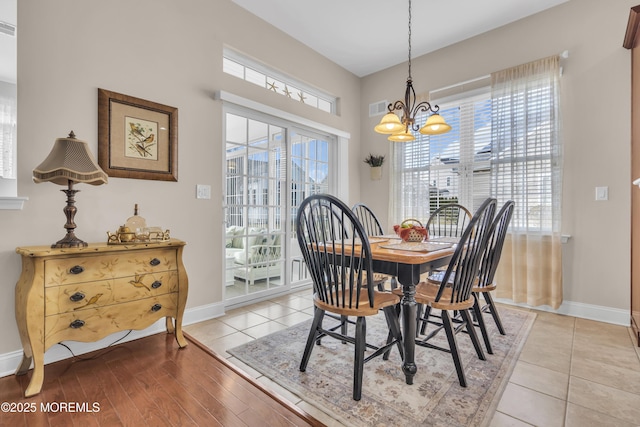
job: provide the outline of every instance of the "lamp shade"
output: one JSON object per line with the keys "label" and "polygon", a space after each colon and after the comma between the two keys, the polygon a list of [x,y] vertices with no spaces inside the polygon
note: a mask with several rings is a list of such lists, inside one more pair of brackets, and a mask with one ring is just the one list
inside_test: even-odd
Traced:
{"label": "lamp shade", "polygon": [[67,138],[57,138],[53,148],[45,160],[33,170],[33,179],[36,183],[45,182],[52,182],[59,185],[67,185],[69,181],[80,183],[86,183],[94,185],[106,184],[108,180],[105,172],[99,167],[90,151],[87,143],[76,138],[72,130]]}
{"label": "lamp shade", "polygon": [[438,114],[434,114],[430,116],[425,124],[419,131],[422,134],[431,135],[435,135],[442,134],[448,132],[452,127],[446,123],[443,117]]}
{"label": "lamp shade", "polygon": [[390,141],[397,142],[410,142],[415,140],[415,138],[413,134],[407,129],[403,131],[398,133],[395,133],[388,137],[389,142]]}
{"label": "lamp shade", "polygon": [[395,113],[390,112],[384,115],[379,123],[379,124],[374,127],[374,130],[379,133],[386,134],[392,134],[400,132],[404,130],[405,126],[401,122],[399,118]]}

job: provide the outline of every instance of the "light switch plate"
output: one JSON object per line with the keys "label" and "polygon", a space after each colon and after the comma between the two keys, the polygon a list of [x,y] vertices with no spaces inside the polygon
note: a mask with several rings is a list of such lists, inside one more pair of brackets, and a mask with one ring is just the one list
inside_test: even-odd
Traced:
{"label": "light switch plate", "polygon": [[595,190],[595,200],[598,201],[604,201],[608,200],[608,187],[604,186],[606,187],[596,187]]}
{"label": "light switch plate", "polygon": [[210,199],[211,197],[211,186],[209,185],[196,185],[196,198],[199,199]]}

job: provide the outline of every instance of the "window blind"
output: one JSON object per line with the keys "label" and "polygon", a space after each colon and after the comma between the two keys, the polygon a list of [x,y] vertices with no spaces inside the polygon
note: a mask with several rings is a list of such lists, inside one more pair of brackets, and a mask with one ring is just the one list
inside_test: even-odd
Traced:
{"label": "window blind", "polygon": [[0,178],[15,178],[15,150],[17,122],[17,112],[16,97],[4,92],[5,86],[16,86],[4,84],[0,93]]}
{"label": "window blind", "polygon": [[[416,140],[409,143],[396,143],[393,148],[394,172],[392,186],[394,193],[391,198],[391,217],[395,224],[407,218],[415,218],[425,222],[429,217],[430,212],[446,203],[460,203],[473,212],[490,194],[491,111],[490,88],[486,85],[481,91],[474,87],[467,97],[458,95],[452,100],[440,104],[440,113],[452,128],[450,132],[439,135],[429,136],[416,133]],[[426,122],[428,114],[417,118],[421,127]],[[438,99],[432,103],[438,104]]]}

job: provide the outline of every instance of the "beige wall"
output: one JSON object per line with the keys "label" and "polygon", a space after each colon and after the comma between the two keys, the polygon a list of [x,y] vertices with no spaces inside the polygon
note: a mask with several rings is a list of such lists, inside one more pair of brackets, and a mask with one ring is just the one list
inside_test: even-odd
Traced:
{"label": "beige wall", "polygon": [[[170,0],[48,1],[20,0],[18,6],[18,122],[18,195],[29,198],[22,211],[0,210],[1,235],[0,244],[0,321],[3,325],[0,342],[0,354],[21,349],[14,317],[14,287],[20,273],[20,259],[14,251],[16,246],[50,244],[64,236],[64,194],[53,183],[33,184],[31,172],[47,155],[56,138],[65,136],[73,129],[77,137],[87,141],[97,156],[97,89],[101,88],[176,107],[179,111],[179,181],[175,183],[113,178],[104,186],[77,185],[77,235],[88,242],[105,241],[107,230],[113,230],[133,214],[134,203],[138,203],[149,224],[170,228],[172,236],[187,241],[184,260],[190,281],[187,309],[221,301],[222,215],[221,202],[222,188],[222,103],[213,99],[215,90],[224,90],[350,133],[349,156],[359,158],[359,79],[227,0],[191,0],[187,2]],[[325,91],[340,96],[340,116],[336,117],[223,74],[221,57],[223,45],[228,45]],[[212,185],[212,200],[196,200],[195,184]],[[359,177],[356,171],[349,181],[349,195],[359,193]]]}
{"label": "beige wall", "polygon": [[[563,233],[573,236],[564,247],[564,301],[628,310],[630,287],[630,207],[631,182],[630,167],[630,54],[622,46],[630,9],[638,0],[618,0],[611,2],[596,0],[572,0],[564,4],[538,14],[414,60],[411,66],[416,93],[426,94],[431,90],[473,79],[505,68],[569,50],[570,57],[565,61],[562,82],[562,113],[564,144]],[[369,103],[386,99],[391,101],[403,96],[407,70],[406,64],[363,78],[361,110],[367,112]],[[369,181],[367,165],[360,165],[362,200],[371,205],[386,224],[388,216],[388,200],[379,196],[388,193],[388,170],[381,181]],[[363,115],[361,159],[368,153],[390,153],[390,143],[372,130],[377,120]],[[609,200],[595,202],[595,186],[609,186]],[[414,26],[426,19],[426,26],[430,17],[414,17]]]}

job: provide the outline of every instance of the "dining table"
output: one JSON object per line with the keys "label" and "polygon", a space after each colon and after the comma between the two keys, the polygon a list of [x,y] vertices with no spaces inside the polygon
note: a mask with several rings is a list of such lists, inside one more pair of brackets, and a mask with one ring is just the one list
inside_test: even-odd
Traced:
{"label": "dining table", "polygon": [[448,264],[454,252],[455,244],[444,239],[433,238],[418,243],[406,242],[390,237],[388,239],[383,236],[369,236],[373,268],[374,272],[389,275],[395,277],[401,286],[403,294],[401,300],[402,326],[404,354],[402,370],[405,375],[406,384],[413,384],[413,379],[417,371],[415,360],[416,316],[416,309],[415,290],[421,275],[437,268]]}

